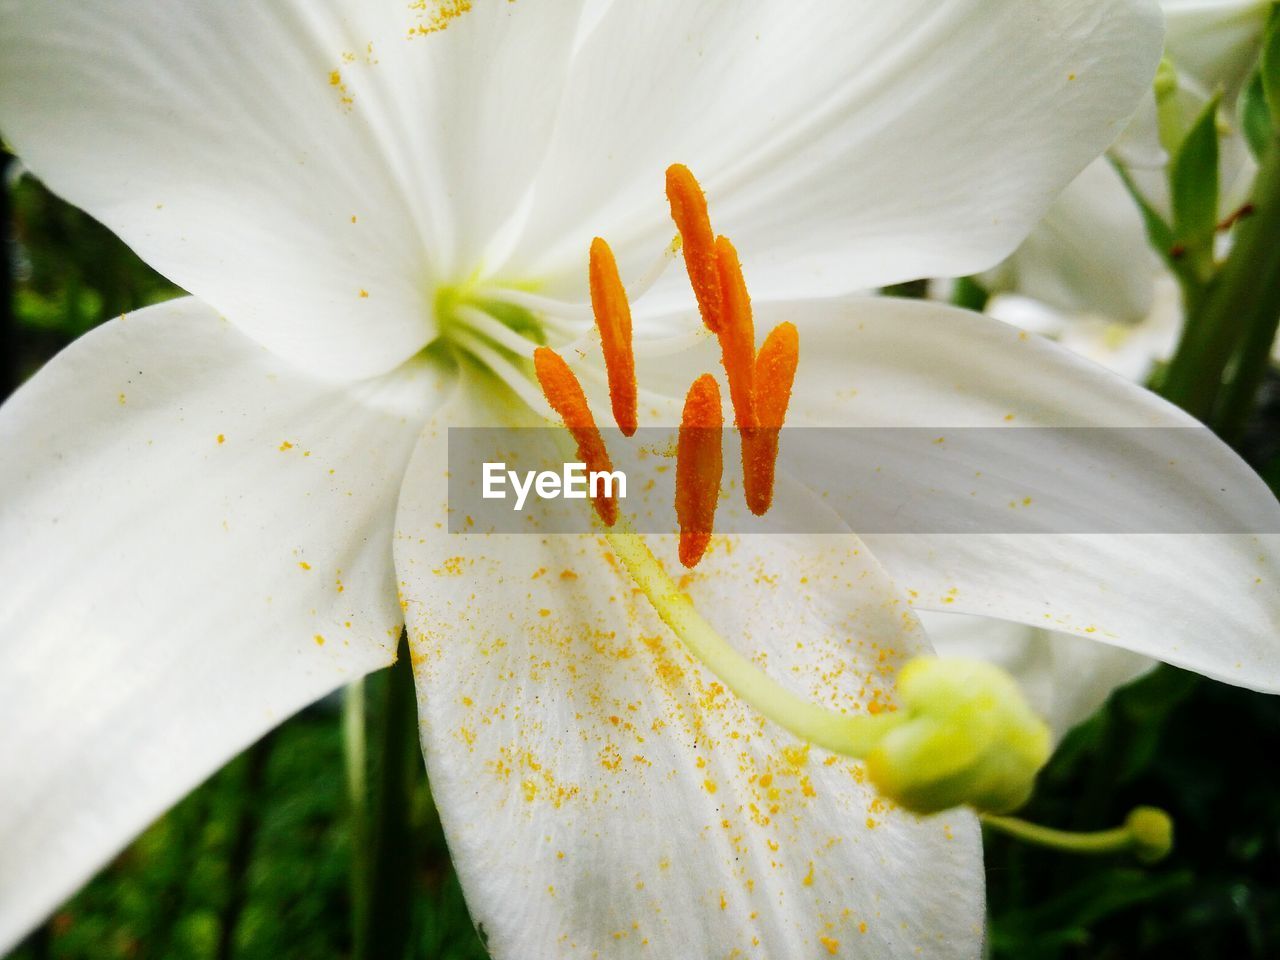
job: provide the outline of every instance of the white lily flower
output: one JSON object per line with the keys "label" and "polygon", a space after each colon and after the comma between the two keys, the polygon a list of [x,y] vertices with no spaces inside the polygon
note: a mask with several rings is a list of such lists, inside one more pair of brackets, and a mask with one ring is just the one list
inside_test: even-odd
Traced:
{"label": "white lily flower", "polygon": [[[1088,166],[1053,203],[1045,217],[1010,258],[983,278],[995,294],[1013,293],[1037,299],[1065,315],[1103,317],[1119,323],[1139,324],[1152,312],[1155,280],[1161,269],[1150,248],[1139,211],[1109,159],[1103,156]],[[1194,123],[1216,90],[1226,90],[1231,100],[1255,62],[1272,0],[1161,0],[1166,22],[1165,53],[1177,75],[1178,88],[1167,95],[1174,99],[1165,109],[1177,116],[1182,134]],[[1164,166],[1169,158],[1161,139],[1154,94],[1145,97],[1142,106],[1111,151],[1129,170],[1147,201],[1167,216],[1169,201]],[[1256,168],[1239,133],[1223,138],[1221,176],[1224,210],[1247,189]]]}
{"label": "white lily flower", "polygon": [[[991,320],[925,304],[809,299],[926,275],[969,274],[1007,256],[1049,201],[1121,128],[1154,71],[1160,32],[1153,5],[1139,0],[805,4],[621,3],[299,3],[0,0],[0,126],[19,154],[54,190],[90,211],[194,296],[110,322],[54,359],[1,412],[0,699],[12,736],[0,756],[0,949],[11,943],[174,799],[293,710],[392,660],[406,605],[431,780],[469,904],[496,957],[765,954],[979,955],[982,923],[981,850],[971,814],[921,820],[890,808],[861,783],[861,767],[800,746],[740,704],[681,652],[596,539],[455,536],[445,532],[443,428],[525,417],[542,402],[516,357],[533,347],[512,306],[558,345],[587,332],[585,251],[594,233],[610,238],[627,279],[639,278],[672,233],[658,194],[662,169],[680,159],[704,175],[720,226],[739,240],[763,322],[795,321],[805,345],[793,406],[800,423],[1186,425],[1187,419],[1150,395]],[[1007,538],[854,537],[726,538],[689,580],[688,592],[722,631],[795,692],[850,710],[884,704],[896,665],[928,645],[907,601],[1055,626],[1263,689],[1277,687],[1272,538]],[[1264,503],[1214,504],[1212,478],[1243,469],[1227,449],[1161,486],[1162,505],[1174,518],[1210,508],[1227,519]],[[697,329],[674,270],[634,305],[641,340]],[[704,337],[684,352],[640,360],[640,382],[660,409],[685,369],[716,369]],[[1124,476],[1145,475],[1145,461],[1081,444]]]}
{"label": "white lily flower", "polygon": [[1124,323],[1137,323],[1150,313],[1153,297],[1152,284],[1160,264],[1149,243],[1142,217],[1120,176],[1106,156],[1094,161],[1056,198],[1043,219],[1009,259],[983,277],[984,284],[996,294],[1014,293],[1040,302],[1062,315],[1099,314]]}
{"label": "white lily flower", "polygon": [[1272,5],[1272,0],[1160,0],[1166,19],[1166,51],[1179,69],[1187,72],[1210,90],[1222,86],[1228,100],[1233,100],[1256,61],[1258,48]]}

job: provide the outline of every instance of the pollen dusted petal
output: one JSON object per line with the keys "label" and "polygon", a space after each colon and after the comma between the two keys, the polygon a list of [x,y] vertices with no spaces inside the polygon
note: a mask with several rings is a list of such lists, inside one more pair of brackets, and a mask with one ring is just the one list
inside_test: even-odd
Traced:
{"label": "pollen dusted petal", "polygon": [[757,426],[743,434],[744,485],[748,506],[757,516],[767,512],[772,500],[775,468],[778,451],[779,432],[784,421],[792,390],[798,361],[799,342],[797,328],[787,321],[772,329],[755,361],[756,403],[755,410]]}
{"label": "pollen dusted petal", "polygon": [[755,369],[756,365],[754,327],[750,300],[736,249],[726,236],[718,236],[715,245],[715,260],[721,292],[721,328],[718,333],[736,424],[741,430],[755,425]]}
{"label": "pollen dusted petal", "polygon": [[589,278],[592,307],[600,335],[608,375],[609,391],[615,421],[624,435],[630,437],[637,430],[637,388],[632,340],[632,320],[626,291],[620,279],[615,258],[607,242],[598,237],[593,240],[590,250]]}
{"label": "pollen dusted petal", "polygon": [[697,565],[709,545],[723,471],[722,440],[723,417],[719,387],[711,374],[703,374],[691,386],[686,397],[678,440],[675,507],[680,528],[679,557],[685,567],[691,568]]}
{"label": "pollen dusted petal", "polygon": [[[600,537],[511,534],[431,535],[449,518],[447,424],[505,424],[509,405],[466,370],[466,392],[423,432],[400,499],[394,545],[418,687],[420,730],[436,800],[471,914],[486,932],[493,960],[695,958],[828,958],[819,937],[841,941],[839,958],[974,960],[981,956],[983,893],[980,839],[975,819],[963,810],[924,820],[891,808],[865,784],[865,766],[805,747],[734,696],[673,637]],[[781,534],[722,538],[679,587],[743,653],[824,707],[848,711],[887,708],[897,667],[929,647],[905,600],[855,536]],[[670,568],[678,568],[672,543],[656,543]],[[695,377],[680,377],[680,399]]]}
{"label": "pollen dusted petal", "polygon": [[705,195],[690,170],[682,164],[672,164],[666,171],[666,189],[672,216],[682,239],[683,253],[691,285],[697,298],[701,315],[707,328],[718,334],[721,324],[721,288],[716,263],[715,236],[710,223]]}
{"label": "pollen dusted petal", "polygon": [[[590,471],[613,472],[613,466],[606,447],[597,427],[578,379],[559,354],[547,347],[539,347],[534,353],[535,373],[548,401],[575,439],[578,455]],[[606,526],[613,526],[617,518],[617,502],[611,497],[602,494],[592,499],[595,509]]]}

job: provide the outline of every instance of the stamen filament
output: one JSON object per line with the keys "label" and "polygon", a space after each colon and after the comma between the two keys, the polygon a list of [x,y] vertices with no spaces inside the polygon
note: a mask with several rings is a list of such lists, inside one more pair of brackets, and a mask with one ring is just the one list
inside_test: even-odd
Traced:
{"label": "stamen filament", "polygon": [[[613,472],[613,466],[606,447],[597,427],[579,381],[562,357],[549,347],[539,347],[534,353],[535,372],[547,399],[575,440],[579,457],[586,465],[588,471]],[[593,498],[593,505],[604,524],[611,527],[617,521],[618,509],[616,500],[602,493]]]}
{"label": "stamen filament", "polygon": [[534,389],[528,378],[527,369],[523,371],[517,367],[505,356],[483,339],[466,327],[459,327],[451,332],[450,336],[454,343],[466,350],[474,359],[479,361],[516,393],[532,410],[542,412],[547,410],[545,398]]}
{"label": "stamen filament", "polygon": [[703,556],[710,542],[723,471],[722,440],[723,417],[719,387],[711,375],[703,374],[691,386],[686,397],[678,439],[676,473],[675,508],[680,529],[679,558],[684,567],[693,568]]}
{"label": "stamen filament", "polygon": [[718,273],[715,260],[715,238],[710,223],[705,195],[691,172],[683,164],[673,164],[666,171],[666,189],[672,215],[682,240],[684,257],[691,285],[696,296],[704,323],[713,332],[720,332],[721,293]]}
{"label": "stamen filament", "polygon": [[589,265],[589,285],[595,320],[598,327],[608,376],[609,391],[614,419],[622,433],[630,438],[638,427],[637,408],[637,387],[632,340],[632,320],[626,291],[619,276],[616,261],[607,243],[597,236],[591,243]]}
{"label": "stamen filament", "polygon": [[1124,825],[1108,830],[1078,833],[1038,825],[1013,817],[986,815],[981,816],[983,824],[993,829],[1032,844],[1066,852],[1084,855],[1096,855],[1130,851],[1145,862],[1154,862],[1164,858],[1172,849],[1172,822],[1164,811],[1151,807],[1137,807],[1129,814]]}
{"label": "stamen filament", "polygon": [[658,359],[688,352],[697,346],[701,341],[710,336],[710,332],[700,325],[691,331],[664,337],[636,340],[633,346],[634,353],[637,357],[647,359]]}
{"label": "stamen filament", "polygon": [[606,532],[608,543],[659,616],[685,647],[740,699],[801,740],[850,758],[863,758],[874,749],[886,732],[905,720],[893,712],[874,715],[846,715],[813,703],[783,688],[727,642],[703,619],[689,599],[678,589],[641,537],[632,531],[624,519],[619,529]]}
{"label": "stamen filament", "polygon": [[531,357],[537,344],[519,334],[479,308],[469,304],[459,304],[453,309],[454,316],[472,330],[506,349],[526,358]]}
{"label": "stamen filament", "polygon": [[682,248],[682,239],[677,235],[663,250],[662,254],[654,261],[646,271],[627,288],[628,297],[634,302],[639,299],[651,289],[664,274]]}
{"label": "stamen filament", "polygon": [[547,326],[559,326],[577,331],[578,327],[569,327],[564,321],[577,321],[588,323],[592,321],[593,316],[590,304],[573,301],[565,301],[514,288],[501,288],[477,287],[475,297],[499,299],[535,312],[539,314],[539,319]]}

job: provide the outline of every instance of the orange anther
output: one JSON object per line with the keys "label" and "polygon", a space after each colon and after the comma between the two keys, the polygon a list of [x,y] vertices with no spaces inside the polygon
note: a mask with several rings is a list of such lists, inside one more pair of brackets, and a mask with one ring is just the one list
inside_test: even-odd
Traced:
{"label": "orange anther", "polygon": [[590,245],[589,282],[592,305],[601,340],[608,378],[609,390],[615,422],[625,436],[631,437],[637,429],[637,388],[632,340],[632,321],[626,291],[619,276],[616,260],[608,244],[597,236]]}
{"label": "orange anther", "polygon": [[748,506],[754,514],[761,515],[767,511],[772,501],[779,435],[788,407],[798,362],[799,343],[798,332],[793,324],[785,322],[772,329],[755,361],[756,401],[755,405],[756,427],[743,433],[744,488]]}
{"label": "orange anther", "polygon": [[723,419],[719,387],[711,374],[702,374],[691,386],[685,400],[677,448],[675,508],[680,529],[679,556],[681,563],[688,568],[694,567],[705,553],[710,541],[723,471],[722,448]]}
{"label": "orange anther", "polygon": [[[575,439],[578,455],[589,471],[613,471],[613,466],[606,447],[597,427],[578,379],[560,355],[548,347],[538,347],[533,354],[535,373],[548,401]],[[613,526],[617,518],[617,502],[612,498],[601,494],[593,499],[595,509],[606,526]]]}
{"label": "orange anther", "polygon": [[715,238],[710,223],[705,195],[691,172],[683,164],[673,164],[666,170],[666,189],[672,216],[682,240],[683,254],[691,285],[697,299],[704,324],[713,332],[719,332],[721,291],[715,260]]}
{"label": "orange anther", "polygon": [[755,366],[756,362],[754,328],[750,301],[736,249],[726,237],[718,236],[715,245],[716,262],[721,293],[721,327],[718,334],[736,425],[742,430],[755,424]]}

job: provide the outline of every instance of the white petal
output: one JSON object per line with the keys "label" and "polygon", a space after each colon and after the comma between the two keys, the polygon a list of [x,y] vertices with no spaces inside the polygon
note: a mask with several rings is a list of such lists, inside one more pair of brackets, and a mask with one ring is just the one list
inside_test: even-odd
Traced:
{"label": "white petal", "polygon": [[[977,957],[980,953],[983,878],[974,820],[959,810],[923,821],[888,808],[861,784],[860,766],[799,745],[736,700],[682,650],[595,536],[446,534],[443,431],[425,437],[410,468],[397,520],[396,565],[406,599],[424,744],[435,797],[472,912],[495,958],[679,957],[768,956]],[[924,645],[915,618],[855,537],[814,538],[750,537],[718,542],[695,574],[682,581],[700,607],[734,643],[792,690],[846,710],[883,700],[896,665]],[[446,414],[451,427],[482,411],[473,406]],[[666,565],[675,564],[669,538],[653,538]]]}
{"label": "white petal", "polygon": [[1014,676],[1036,712],[1048,722],[1057,741],[1070,730],[1092,715],[1113,691],[1148,672],[1158,662],[1129,651],[1066,634],[978,616],[920,611],[920,618],[934,647],[942,657],[978,658],[998,664]]}
{"label": "white petal", "polygon": [[1177,66],[1192,73],[1202,85],[1210,89],[1224,84],[1230,97],[1234,96],[1257,59],[1260,40],[1271,4],[1268,0],[1162,0],[1167,22],[1166,49]]}
{"label": "white petal", "polygon": [[[357,377],[383,372],[411,356],[434,334],[432,284],[471,275],[523,194],[549,132],[579,13],[576,2],[539,5],[482,2],[454,21],[439,17],[439,5],[245,0],[139,0],[126,6],[100,0],[0,1],[0,128],[24,161],[54,190],[103,221],[162,273],[211,304],[271,349],[326,375]],[[422,36],[414,31],[438,21],[448,27]]]}
{"label": "white petal", "polygon": [[1148,316],[1136,325],[1125,325],[1091,317],[1077,318],[1063,325],[1058,341],[1064,346],[1138,384],[1146,383],[1157,361],[1168,359],[1176,345],[1182,322],[1181,291],[1171,275],[1165,274],[1156,279],[1154,307]]}
{"label": "white petal", "polygon": [[1071,313],[1094,313],[1121,322],[1138,323],[1150,312],[1158,261],[1149,246],[1142,217],[1119,176],[1106,158],[1091,163],[1062,193],[1039,224],[1010,259],[1014,283],[1019,292]]}
{"label": "white petal", "polygon": [[845,292],[923,276],[952,276],[983,270],[1008,255],[1064,186],[1118,135],[1150,82],[1160,53],[1160,20],[1155,4],[1144,0],[1088,0],[1067,4],[971,0],[789,4],[783,16],[775,5],[669,1],[613,4],[578,56],[513,272],[580,283],[582,253],[595,233],[613,243],[626,276],[636,275],[673,235],[662,191],[665,166],[678,161],[689,165],[707,189],[716,228],[739,242],[756,295],[775,297]]}
{"label": "white petal", "polygon": [[420,366],[347,388],[326,387],[290,369],[193,299],[157,306],[107,324],[65,350],[0,409],[0,666],[0,721],[7,732],[0,756],[0,954],[159,813],[238,751],[303,705],[393,659],[401,617],[394,589],[390,537],[399,483],[420,423],[439,394],[435,375]]}
{"label": "white petal", "polygon": [[[1050,427],[1169,428],[1148,438],[1132,432],[1118,438],[1098,430],[1059,431],[1057,459],[1020,465],[1017,510],[1029,496],[1026,518],[1036,532],[912,534],[858,532],[900,585],[918,595],[917,606],[1009,619],[1106,642],[1235,684],[1262,690],[1280,690],[1280,653],[1274,644],[1280,613],[1280,506],[1262,481],[1225,445],[1213,440],[1195,421],[1163,400],[1055,344],[981,315],[926,302],[881,298],[760,304],[757,310],[758,330],[787,319],[800,326],[800,364],[788,423],[802,425],[940,428],[1046,426]],[[899,502],[934,517],[964,517],[974,509],[970,493],[981,482],[951,472],[945,479],[921,470],[919,459],[851,444],[851,449],[822,448],[812,476],[839,479],[817,489],[857,530],[859,515],[886,518]],[[669,396],[680,396],[695,373],[716,370],[717,356],[709,347],[702,352],[639,367],[639,381]],[[1070,530],[1207,530],[1201,533],[1054,533]],[[1186,428],[1186,447],[1173,448],[1172,428]],[[997,491],[1000,476],[992,473],[985,491]],[[886,474],[869,476],[881,463]]]}

